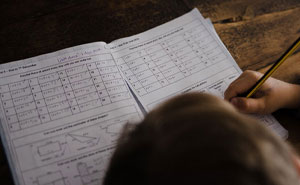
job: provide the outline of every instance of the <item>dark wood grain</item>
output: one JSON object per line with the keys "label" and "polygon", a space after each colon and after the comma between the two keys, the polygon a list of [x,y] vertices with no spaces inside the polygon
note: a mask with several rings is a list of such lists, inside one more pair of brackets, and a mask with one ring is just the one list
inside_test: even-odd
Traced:
{"label": "dark wood grain", "polygon": [[[211,18],[218,33],[225,44],[242,69],[251,69],[263,72],[279,57],[300,34],[300,0],[274,0],[270,1],[252,0],[37,0],[2,0],[0,7],[0,49],[0,64],[39,55],[82,44],[98,41],[110,42],[116,39],[139,33],[159,25],[186,13],[194,7],[198,7],[204,16]],[[299,120],[291,110],[282,110],[275,113],[276,118],[290,131],[289,141],[300,153],[300,138],[298,134],[300,130]],[[278,70],[274,76],[285,81],[299,83],[300,75],[300,51],[288,59],[283,65],[284,70]],[[0,168],[1,184],[9,185],[13,184],[2,146],[0,152]]]}
{"label": "dark wood grain", "polygon": [[[98,1],[100,0],[80,1],[60,1],[48,1],[40,2],[35,5],[35,0],[27,0],[17,5],[17,10],[14,4],[2,9],[11,9],[4,11],[8,14],[1,19],[12,16],[14,18],[8,18],[4,25],[0,30],[0,47],[4,49],[0,50],[1,58],[0,56],[1,63],[27,58],[61,49],[91,42],[100,41],[110,42],[116,39],[136,34],[161,24],[181,15],[189,10],[183,1],[166,0],[162,1],[156,0],[130,0]],[[13,13],[20,9],[21,13]]]}
{"label": "dark wood grain", "polygon": [[[264,1],[242,0],[225,0],[203,1],[192,0],[187,1],[190,7],[197,6],[203,14],[211,18],[219,35],[239,65],[243,70],[248,69],[259,70],[275,62],[284,52],[300,35],[300,21],[299,17],[300,9],[300,1],[296,0],[282,0]],[[294,68],[293,74],[298,73],[300,66],[300,61],[296,61],[296,63],[293,63]],[[298,77],[294,75],[290,75],[289,77],[282,77],[292,82],[296,82]],[[291,76],[295,77],[292,80]]]}
{"label": "dark wood grain", "polygon": [[216,28],[219,32],[220,36],[227,45],[230,51],[243,70],[247,69],[258,70],[276,61],[293,42],[299,37],[300,23],[298,16],[300,8],[294,8],[296,9],[287,10],[277,13],[277,12],[256,17],[250,20],[227,24],[216,24]]}
{"label": "dark wood grain", "polygon": [[185,0],[186,4],[191,8],[196,7],[200,10],[204,17],[208,17],[215,23],[221,23],[236,22],[253,19],[255,17],[276,12],[281,12],[286,10],[293,9],[300,6],[299,0],[274,0],[270,1],[254,0]]}

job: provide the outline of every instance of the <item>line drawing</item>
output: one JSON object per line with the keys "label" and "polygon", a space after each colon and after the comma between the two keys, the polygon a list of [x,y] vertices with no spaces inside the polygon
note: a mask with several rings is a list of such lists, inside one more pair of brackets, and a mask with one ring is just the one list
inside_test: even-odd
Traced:
{"label": "line drawing", "polygon": [[62,149],[62,147],[59,141],[54,141],[56,142],[50,141],[44,144],[45,145],[37,146],[37,152],[40,156],[44,156],[50,154],[61,151]]}
{"label": "line drawing", "polygon": [[95,137],[85,136],[74,134],[72,134],[68,133],[70,134],[66,134],[71,137],[75,140],[81,143],[84,143],[92,141],[98,139]]}
{"label": "line drawing", "polygon": [[96,185],[101,184],[103,178],[104,172],[104,170],[94,169],[93,168],[95,167],[91,166],[88,166],[87,163],[83,162],[79,162],[77,165],[77,169],[79,173],[79,177],[80,177],[83,184],[84,185]]}
{"label": "line drawing", "polygon": [[125,122],[119,122],[111,124],[110,124],[106,126],[106,133],[109,134],[117,135],[120,134],[121,130],[122,130],[124,125],[125,125]]}
{"label": "line drawing", "polygon": [[[31,147],[32,154],[38,164],[39,165],[50,162],[56,160],[60,159],[65,156],[65,155],[67,151],[67,143],[65,138],[63,137],[59,137],[55,138],[37,143],[29,145],[30,149]],[[25,151],[27,150],[24,147]]]}
{"label": "line drawing", "polygon": [[65,179],[66,179],[63,175],[61,171],[56,171],[54,172],[47,172],[47,174],[39,176],[37,176],[36,180],[36,184],[41,185],[66,185]]}
{"label": "line drawing", "polygon": [[68,141],[68,146],[74,149],[80,150],[95,146],[99,144],[103,135],[101,134],[102,132],[100,127],[96,126],[92,129],[88,130],[87,129],[81,130],[74,132],[67,133],[65,136],[67,141]]}

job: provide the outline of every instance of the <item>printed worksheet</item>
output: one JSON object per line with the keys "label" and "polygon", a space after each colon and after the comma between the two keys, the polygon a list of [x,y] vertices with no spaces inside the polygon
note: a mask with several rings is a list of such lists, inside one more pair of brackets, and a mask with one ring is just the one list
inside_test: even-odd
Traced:
{"label": "printed worksheet", "polygon": [[[124,77],[138,99],[144,107],[146,111],[150,111],[158,104],[175,95],[192,91],[205,92],[221,97],[223,97],[224,92],[230,83],[239,76],[242,72],[236,63],[218,37],[216,33],[208,23],[201,15],[197,9],[172,21],[137,35],[115,41],[109,44],[112,50],[112,53]],[[276,131],[281,137],[287,137],[287,131],[271,116],[265,116],[260,118],[263,122]]]}
{"label": "printed worksheet", "polygon": [[106,43],[94,43],[68,49],[34,58],[2,65],[0,71],[0,86],[1,128],[1,135],[6,145],[9,160],[16,184],[25,185],[73,185],[100,184],[104,175],[106,167],[123,125],[127,122],[135,122],[140,120],[143,116],[119,71],[113,59],[109,49],[105,49]]}
{"label": "printed worksheet", "polygon": [[[98,185],[102,183],[107,166],[123,127],[128,122],[135,123],[143,119],[145,113],[150,111],[159,104],[176,95],[192,91],[209,93],[221,97],[229,84],[239,76],[242,72],[219,38],[210,22],[202,17],[198,10],[194,10],[174,20],[145,32],[129,37],[114,41],[109,44],[98,42],[82,45],[27,59],[0,65],[0,134],[16,185]],[[259,119],[283,138],[287,137],[288,132],[271,116],[260,116]]]}

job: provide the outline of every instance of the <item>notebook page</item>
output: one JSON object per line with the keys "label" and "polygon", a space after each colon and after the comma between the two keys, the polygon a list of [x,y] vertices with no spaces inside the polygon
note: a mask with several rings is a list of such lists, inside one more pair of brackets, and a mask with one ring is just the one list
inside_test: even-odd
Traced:
{"label": "notebook page", "polygon": [[[216,32],[212,31],[212,25],[211,27],[196,8],[190,12],[182,16],[167,23],[137,35],[115,41],[109,44],[113,55],[124,77],[134,92],[141,103],[147,111],[151,110],[158,104],[173,96],[191,91],[206,92],[217,96],[222,97],[225,90],[230,83],[239,76],[242,72],[236,63],[217,36]],[[287,131],[271,116],[267,116],[260,119],[282,137],[287,137]]]}
{"label": "notebook page", "polygon": [[16,184],[24,185],[41,184],[67,184],[78,185],[94,183],[101,184],[106,168],[107,163],[115,147],[116,141],[123,126],[127,121],[135,122],[140,120],[143,116],[119,71],[111,54],[105,43],[100,42],[74,47],[56,52],[11,63],[0,65],[0,101],[1,133],[2,139],[6,145],[6,151]]}

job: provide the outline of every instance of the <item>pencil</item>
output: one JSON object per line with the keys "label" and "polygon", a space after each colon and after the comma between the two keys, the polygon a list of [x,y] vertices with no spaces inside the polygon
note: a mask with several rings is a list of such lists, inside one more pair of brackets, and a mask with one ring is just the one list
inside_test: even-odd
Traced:
{"label": "pencil", "polygon": [[266,80],[276,71],[279,67],[293,52],[297,50],[297,49],[300,45],[300,36],[288,49],[272,66],[256,83],[256,84],[249,89],[246,93],[243,93],[244,97],[249,98],[256,93]]}

